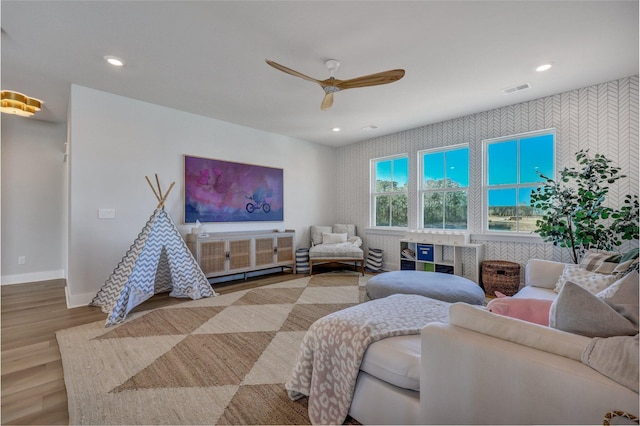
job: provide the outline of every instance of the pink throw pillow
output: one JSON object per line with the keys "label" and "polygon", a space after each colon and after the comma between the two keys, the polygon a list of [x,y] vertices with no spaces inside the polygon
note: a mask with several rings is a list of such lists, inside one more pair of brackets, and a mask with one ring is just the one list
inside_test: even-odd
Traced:
{"label": "pink throw pillow", "polygon": [[487,310],[496,314],[511,317],[546,326],[549,326],[549,313],[551,305],[554,301],[550,300],[521,298],[513,298],[498,294],[497,298],[490,301],[487,306]]}

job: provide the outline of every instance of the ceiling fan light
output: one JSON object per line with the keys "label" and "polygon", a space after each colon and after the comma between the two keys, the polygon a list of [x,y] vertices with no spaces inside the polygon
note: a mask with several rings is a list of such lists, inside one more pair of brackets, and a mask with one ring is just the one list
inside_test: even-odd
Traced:
{"label": "ceiling fan light", "polygon": [[40,111],[42,102],[37,99],[29,97],[21,93],[7,90],[2,90],[0,96],[1,101],[0,112],[26,117],[34,115],[38,111]]}

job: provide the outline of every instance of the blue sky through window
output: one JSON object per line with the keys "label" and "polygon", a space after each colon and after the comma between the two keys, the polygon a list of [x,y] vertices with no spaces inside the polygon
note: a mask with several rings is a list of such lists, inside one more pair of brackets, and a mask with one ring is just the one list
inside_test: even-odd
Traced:
{"label": "blue sky through window", "polygon": [[408,158],[400,158],[392,160],[376,162],[376,180],[383,181],[396,181],[398,188],[406,187],[408,180]]}
{"label": "blue sky through window", "polygon": [[[488,144],[487,148],[488,182],[489,186],[529,184],[536,184],[544,182],[537,172],[553,178],[554,162],[554,135],[551,133],[527,138],[502,141]],[[517,192],[517,205],[529,205],[531,191],[535,186],[520,187],[516,193],[516,188],[502,189],[493,188],[488,191],[488,206],[515,206]]]}
{"label": "blue sky through window", "polygon": [[543,181],[537,173],[538,171],[547,176],[552,177],[553,169],[553,135],[548,134],[520,140],[520,183],[542,183]]}
{"label": "blue sky through window", "polygon": [[424,171],[423,181],[426,182],[432,180],[440,180],[446,178],[456,183],[461,187],[468,187],[469,177],[468,168],[468,148],[435,152],[425,154],[423,158],[423,173]]}
{"label": "blue sky through window", "polygon": [[488,147],[488,185],[517,184],[517,141],[516,140],[490,144]]}

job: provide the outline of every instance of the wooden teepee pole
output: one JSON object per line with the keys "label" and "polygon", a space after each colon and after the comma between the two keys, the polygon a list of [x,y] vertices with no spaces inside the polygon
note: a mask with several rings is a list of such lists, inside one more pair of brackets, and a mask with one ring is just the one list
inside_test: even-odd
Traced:
{"label": "wooden teepee pole", "polygon": [[150,180],[146,175],[145,177],[156,198],[159,202],[161,200],[160,196],[157,193]]}
{"label": "wooden teepee pole", "polygon": [[157,192],[150,180],[147,175],[145,177],[156,198],[158,202],[157,208],[163,207],[166,200],[170,192],[174,186],[176,182],[172,182],[169,187],[164,196],[162,192],[157,173],[155,176],[157,187]]}
{"label": "wooden teepee pole", "polygon": [[157,174],[155,174],[155,179],[157,184],[158,190],[159,195],[161,199],[164,199]]}

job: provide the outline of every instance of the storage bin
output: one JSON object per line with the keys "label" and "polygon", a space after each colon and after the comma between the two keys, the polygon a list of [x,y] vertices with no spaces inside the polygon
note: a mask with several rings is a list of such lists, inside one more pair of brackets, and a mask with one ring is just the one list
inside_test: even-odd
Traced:
{"label": "storage bin", "polygon": [[494,296],[496,291],[500,292],[508,296],[512,296],[518,291],[520,284],[520,265],[514,262],[495,260],[482,261],[481,268],[481,280],[486,294]]}
{"label": "storage bin", "polygon": [[296,274],[308,274],[310,270],[309,265],[309,248],[297,248],[296,251]]}
{"label": "storage bin", "polygon": [[418,244],[417,247],[417,259],[421,261],[428,261],[433,262],[434,258],[434,246],[431,244]]}
{"label": "storage bin", "polygon": [[366,270],[373,272],[381,272],[382,268],[383,249],[369,248],[368,250],[368,254],[366,262]]}
{"label": "storage bin", "polygon": [[454,267],[450,265],[444,265],[436,264],[435,267],[435,272],[445,273],[450,274],[454,274]]}

